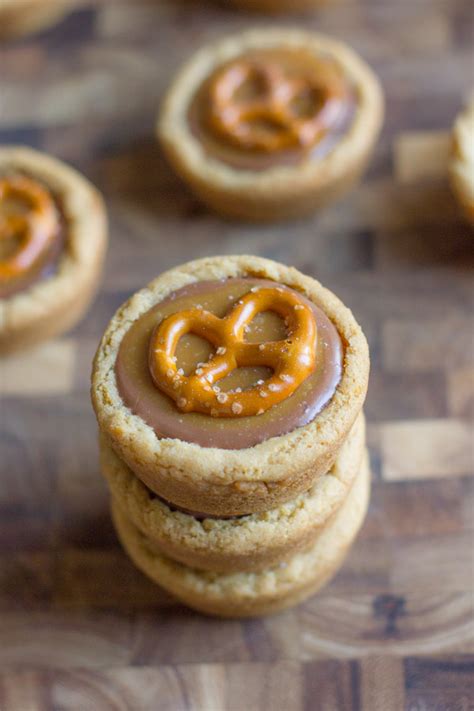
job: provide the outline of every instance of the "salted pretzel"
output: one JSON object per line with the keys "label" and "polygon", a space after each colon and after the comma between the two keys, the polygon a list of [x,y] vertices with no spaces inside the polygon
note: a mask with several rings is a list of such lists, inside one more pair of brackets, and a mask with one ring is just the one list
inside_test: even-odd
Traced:
{"label": "salted pretzel", "polygon": [[[314,370],[316,357],[317,329],[314,314],[311,308],[297,293],[281,288],[253,287],[250,292],[241,298],[223,319],[206,310],[196,308],[175,313],[161,322],[152,334],[149,353],[150,372],[157,387],[173,399],[181,411],[206,413],[216,417],[234,417],[259,415],[289,397]],[[179,339],[190,332],[209,341],[216,349],[208,362],[197,367],[192,375],[186,376],[177,366],[175,354]],[[287,339],[258,343],[245,342],[245,332],[253,318],[263,311],[273,311],[284,319],[287,329]],[[274,371],[270,378],[247,390],[221,391],[217,383],[235,369],[247,366],[266,366]]]}
{"label": "salted pretzel", "polygon": [[[219,71],[210,84],[210,105],[209,120],[212,129],[230,142],[243,149],[266,152],[272,152],[292,148],[306,149],[312,146],[331,125],[339,114],[344,94],[342,82],[336,80],[333,73],[323,71],[317,76],[288,77],[276,63],[238,60]],[[257,95],[249,99],[239,99],[238,92],[249,81],[257,88]],[[295,105],[299,98],[306,98],[312,107],[307,115],[299,115]]]}
{"label": "salted pretzel", "polygon": [[[19,277],[33,268],[42,257],[56,235],[59,227],[58,215],[52,198],[48,191],[36,182],[26,177],[20,176],[0,178],[0,206],[4,205],[4,209],[0,211],[0,240],[6,240],[17,243],[9,255],[0,259],[0,280],[5,281]],[[22,208],[14,210],[15,202],[20,204]],[[8,211],[8,201],[11,201],[13,207]]]}

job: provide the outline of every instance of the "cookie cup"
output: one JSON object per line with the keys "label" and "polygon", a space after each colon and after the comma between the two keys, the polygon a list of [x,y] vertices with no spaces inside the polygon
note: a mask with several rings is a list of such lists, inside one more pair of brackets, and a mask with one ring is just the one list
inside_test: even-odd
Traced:
{"label": "cookie cup", "polygon": [[343,503],[360,469],[365,447],[365,426],[362,414],[357,420],[330,471],[318,479],[309,491],[271,511],[232,519],[199,519],[171,508],[164,502],[153,495],[118,457],[102,437],[100,447],[102,472],[107,480],[115,504],[148,540],[150,549],[191,567],[225,573],[241,571],[258,571],[278,564],[311,545]]}
{"label": "cookie cup", "polygon": [[200,570],[182,565],[159,553],[150,545],[148,540],[115,503],[111,506],[115,527],[124,548],[133,561],[147,576],[191,607],[208,614],[226,617],[250,617],[277,612],[298,603],[314,593],[330,580],[341,565],[364,519],[368,504],[370,488],[370,473],[366,456],[357,479],[345,501],[331,522],[323,531],[311,548],[290,558],[287,562],[266,569],[260,572],[245,572],[222,574]]}
{"label": "cookie cup", "polygon": [[474,98],[468,107],[458,117],[454,125],[449,173],[452,190],[462,209],[467,220],[474,226]]}
{"label": "cookie cup", "polygon": [[[268,29],[251,31],[221,40],[198,51],[184,67],[173,82],[163,103],[157,125],[157,133],[164,151],[171,165],[202,201],[225,216],[256,221],[271,221],[291,218],[310,213],[329,203],[350,188],[365,168],[380,130],[383,116],[383,99],[379,82],[370,68],[352,49],[340,42],[320,34],[288,29]],[[353,87],[356,97],[357,107],[351,125],[332,150],[320,160],[307,160],[294,166],[276,165],[268,169],[257,171],[236,169],[208,154],[200,141],[191,131],[188,118],[188,110],[193,97],[200,86],[221,65],[251,50],[276,48],[311,51],[318,57],[322,55],[330,57],[341,69]]]}
{"label": "cookie cup", "polygon": [[[133,296],[116,313],[106,330],[95,357],[92,378],[92,400],[99,426],[118,455],[147,487],[167,501],[181,508],[215,516],[229,516],[268,511],[308,490],[316,479],[328,471],[362,408],[368,383],[369,359],[367,342],[352,314],[337,297],[316,281],[292,268],[263,258],[248,256],[225,256],[196,260],[166,272]],[[217,280],[230,277],[250,277],[265,278],[290,287],[302,293],[323,310],[338,330],[344,349],[342,376],[332,399],[313,421],[286,434],[271,438],[250,448],[235,450],[207,447],[173,438],[160,439],[151,427],[124,404],[117,386],[115,365],[121,342],[133,322],[174,291],[197,281]]]}
{"label": "cookie cup", "polygon": [[0,40],[21,37],[46,29],[60,21],[69,11],[72,5],[71,0],[0,0]]}
{"label": "cookie cup", "polygon": [[60,202],[66,221],[66,242],[53,275],[40,279],[25,289],[0,300],[0,355],[28,347],[68,330],[79,321],[87,309],[96,291],[100,278],[107,242],[107,222],[104,202],[99,192],[78,172],[56,159],[26,147],[0,146],[0,171],[17,171],[37,180],[48,188]]}

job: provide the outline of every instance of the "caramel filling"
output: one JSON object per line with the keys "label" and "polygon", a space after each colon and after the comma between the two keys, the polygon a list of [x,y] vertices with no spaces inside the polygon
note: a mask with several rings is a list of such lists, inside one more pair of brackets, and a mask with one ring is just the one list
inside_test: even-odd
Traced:
{"label": "caramel filling", "polygon": [[311,52],[303,50],[280,49],[250,52],[220,67],[198,90],[190,106],[189,119],[191,129],[209,154],[238,169],[263,170],[279,164],[297,164],[307,160],[320,160],[332,149],[348,129],[355,112],[355,100],[354,93],[336,63],[327,57],[317,57]]}
{"label": "caramel filling", "polygon": [[[153,428],[157,436],[175,438],[209,447],[228,449],[240,449],[253,446],[272,437],[287,433],[312,421],[333,396],[342,372],[343,348],[338,332],[323,311],[292,289],[261,279],[242,278],[211,282],[197,282],[173,293],[134,322],[122,340],[116,363],[117,386],[125,405]],[[316,327],[315,367],[290,396],[275,404],[258,416],[215,417],[199,412],[181,412],[174,401],[155,385],[149,367],[149,349],[153,333],[164,320],[177,313],[195,309],[208,311],[219,319],[223,319],[254,288],[267,289],[276,287],[302,301],[305,307],[311,310]],[[175,351],[176,369],[186,376],[191,375],[217,353],[217,347],[194,333],[187,333],[180,338]],[[273,368],[263,364],[235,368],[219,381],[219,394],[242,393],[271,382],[274,373]],[[288,328],[281,316],[273,311],[267,310],[256,314],[245,332],[245,342],[251,345],[288,339]]]}
{"label": "caramel filling", "polygon": [[26,288],[38,279],[48,276],[54,268],[63,244],[63,219],[54,199],[48,190],[36,181],[22,174],[0,176],[0,298],[6,298]]}

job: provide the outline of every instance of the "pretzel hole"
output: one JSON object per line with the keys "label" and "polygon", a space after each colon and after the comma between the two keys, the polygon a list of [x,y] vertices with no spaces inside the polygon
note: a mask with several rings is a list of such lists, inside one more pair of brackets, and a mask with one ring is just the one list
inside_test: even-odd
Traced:
{"label": "pretzel hole", "polygon": [[317,112],[321,110],[323,106],[323,99],[321,93],[314,89],[307,88],[309,89],[303,89],[297,93],[295,95],[288,104],[288,110],[294,118],[304,120],[313,118]]}
{"label": "pretzel hole", "polygon": [[0,202],[0,218],[21,215],[26,215],[31,209],[31,202],[26,198],[22,198],[19,194],[13,193],[8,193]]}
{"label": "pretzel hole", "polygon": [[224,392],[234,391],[239,387],[243,391],[254,388],[259,382],[268,380],[273,374],[273,370],[270,368],[257,366],[253,367],[238,367],[218,382],[220,390]]}
{"label": "pretzel hole", "polygon": [[285,340],[288,336],[288,331],[283,318],[273,311],[266,311],[257,314],[247,326],[244,335],[244,340],[249,343],[256,343],[279,340]]}
{"label": "pretzel hole", "polygon": [[209,341],[194,334],[190,333],[181,337],[178,343],[175,354],[176,358],[176,367],[183,370],[184,375],[188,376],[194,372],[199,363],[205,363],[215,354],[215,349]]}
{"label": "pretzel hole", "polygon": [[[0,236],[0,260],[8,259],[14,255],[22,246],[22,233],[17,233],[13,234],[9,233],[2,233]],[[0,230],[2,230],[1,221],[0,223]]]}
{"label": "pretzel hole", "polygon": [[262,140],[271,139],[280,135],[285,128],[277,118],[265,117],[257,117],[253,118],[243,118],[239,124],[239,130],[242,135],[251,135],[258,139],[260,136]]}
{"label": "pretzel hole", "polygon": [[21,247],[25,236],[23,230],[19,229],[14,230],[8,223],[10,217],[15,217],[23,214],[26,215],[29,209],[29,205],[27,201],[13,195],[10,195],[0,200],[0,259],[8,259],[14,255]]}
{"label": "pretzel hole", "polygon": [[265,95],[268,91],[267,86],[263,77],[259,75],[255,75],[245,78],[236,88],[232,96],[232,101],[238,104],[243,104],[250,103]]}

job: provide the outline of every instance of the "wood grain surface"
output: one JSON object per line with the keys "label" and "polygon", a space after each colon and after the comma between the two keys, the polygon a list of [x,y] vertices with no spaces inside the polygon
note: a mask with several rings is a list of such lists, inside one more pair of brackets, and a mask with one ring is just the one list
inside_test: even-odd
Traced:
{"label": "wood grain surface", "polygon": [[[228,10],[225,2],[104,0],[93,7],[83,7],[50,32],[0,47],[0,142],[22,142],[52,153],[80,168],[105,194],[110,215],[111,243],[102,290],[87,317],[73,332],[30,353],[0,362],[0,711],[91,711],[268,710],[466,711],[474,706],[473,534],[474,520],[472,420],[474,409],[473,304],[474,240],[449,193],[445,173],[449,128],[473,80],[473,12],[470,0],[340,0],[313,15],[279,19],[336,35],[349,42],[378,70],[387,94],[387,116],[383,134],[365,181],[338,204],[308,221],[267,227],[228,223],[207,212],[168,169],[152,134],[159,99],[181,61],[204,42],[225,32],[269,23],[268,18]],[[273,618],[241,622],[209,619],[187,610],[150,583],[123,555],[112,529],[105,485],[99,474],[95,425],[88,394],[91,357],[109,317],[128,295],[163,270],[186,260],[210,254],[248,252],[281,260],[319,278],[351,306],[369,338],[373,365],[367,408],[374,487],[369,517],[344,568],[322,593],[297,608]]]}

